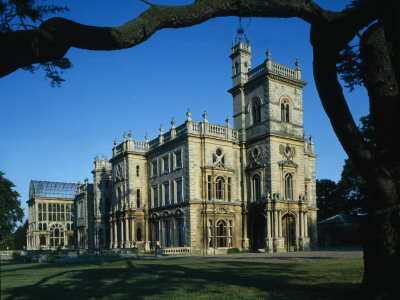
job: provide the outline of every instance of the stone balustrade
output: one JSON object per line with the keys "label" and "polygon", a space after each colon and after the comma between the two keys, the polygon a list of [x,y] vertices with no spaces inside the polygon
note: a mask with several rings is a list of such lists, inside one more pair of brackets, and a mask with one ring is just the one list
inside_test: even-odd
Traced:
{"label": "stone balustrade", "polygon": [[248,81],[258,77],[259,76],[264,74],[271,73],[279,75],[288,78],[297,80],[301,80],[301,70],[298,68],[294,69],[274,62],[270,59],[267,60],[267,61],[253,69],[249,71],[246,75],[247,75],[247,79]]}
{"label": "stone balustrade", "polygon": [[189,247],[172,247],[170,248],[163,248],[161,252],[163,256],[164,255],[190,255],[191,253],[191,248]]}
{"label": "stone balustrade", "polygon": [[[195,122],[190,119],[183,124],[177,127],[172,129],[164,134],[162,133],[156,138],[148,142],[143,142],[135,141],[131,139],[125,140],[120,144],[114,147],[113,152],[113,157],[124,152],[143,153],[143,154],[150,150],[154,149],[169,141],[188,134],[202,137],[200,136],[212,137],[229,140],[234,142],[238,142],[238,130],[233,130],[231,126],[227,124],[226,126],[212,124],[207,121],[199,122]],[[175,134],[172,134],[172,130],[174,130]]]}
{"label": "stone balustrade", "polygon": [[296,76],[296,70],[292,68],[286,66],[273,62],[272,65],[272,71],[281,75],[295,79],[297,79]]}

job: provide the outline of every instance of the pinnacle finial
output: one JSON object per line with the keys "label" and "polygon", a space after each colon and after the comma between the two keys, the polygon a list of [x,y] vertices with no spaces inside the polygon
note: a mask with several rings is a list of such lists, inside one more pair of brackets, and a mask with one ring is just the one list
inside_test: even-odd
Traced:
{"label": "pinnacle finial", "polygon": [[160,130],[160,135],[164,134],[163,133],[164,128],[163,127],[161,123],[159,130]]}
{"label": "pinnacle finial", "polygon": [[115,138],[114,143],[115,147],[116,146],[118,145],[118,141],[117,138]]}
{"label": "pinnacle finial", "polygon": [[298,69],[300,65],[300,63],[299,58],[297,56],[296,60],[295,65]]}
{"label": "pinnacle finial", "polygon": [[148,142],[149,138],[147,131],[145,137],[146,142]]}
{"label": "pinnacle finial", "polygon": [[132,134],[130,129],[128,135],[129,136],[129,140],[131,140]]}
{"label": "pinnacle finial", "polygon": [[127,136],[126,131],[124,131],[124,136],[123,134],[124,142],[126,140]]}
{"label": "pinnacle finial", "polygon": [[267,59],[270,59],[271,53],[270,49],[268,47],[267,49],[267,53],[266,51]]}
{"label": "pinnacle finial", "polygon": [[176,123],[174,119],[174,117],[172,117],[172,121],[171,122],[172,128],[176,127],[174,126]]}
{"label": "pinnacle finial", "polygon": [[231,125],[229,124],[231,120],[229,117],[229,115],[227,115],[227,119],[225,120],[227,124],[227,126]]}
{"label": "pinnacle finial", "polygon": [[187,116],[187,120],[191,120],[191,116],[192,114],[190,110],[190,108],[188,108],[188,110],[186,114]]}
{"label": "pinnacle finial", "polygon": [[206,110],[204,110],[204,112],[202,116],[203,116],[204,120],[204,122],[207,122],[208,113],[207,115]]}
{"label": "pinnacle finial", "polygon": [[312,142],[313,144],[313,136],[312,138],[311,133],[309,139],[311,144]]}

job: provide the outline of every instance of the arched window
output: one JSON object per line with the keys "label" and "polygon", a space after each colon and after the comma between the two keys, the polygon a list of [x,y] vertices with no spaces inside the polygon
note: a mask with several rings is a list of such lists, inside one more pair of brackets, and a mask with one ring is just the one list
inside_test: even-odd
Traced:
{"label": "arched window", "polygon": [[227,233],[226,222],[223,220],[221,220],[217,222],[217,247],[226,247],[227,245]]}
{"label": "arched window", "polygon": [[137,198],[136,196],[137,200],[137,208],[140,208],[140,189],[137,189],[137,196],[136,194]]}
{"label": "arched window", "polygon": [[141,223],[139,223],[137,224],[136,235],[136,240],[138,241],[142,241],[142,232]]}
{"label": "arched window", "polygon": [[217,177],[216,182],[216,199],[219,200],[224,200],[224,196],[225,184],[224,178],[220,176],[221,177]]}
{"label": "arched window", "polygon": [[257,124],[261,122],[261,104],[259,99],[255,99],[253,102],[252,108],[252,112],[253,124]]}
{"label": "arched window", "polygon": [[238,62],[235,62],[235,66],[234,64],[235,70],[235,74],[233,75],[237,75],[239,72],[239,66]]}
{"label": "arched window", "polygon": [[285,199],[288,200],[293,200],[293,179],[292,174],[288,173],[285,176]]}
{"label": "arched window", "polygon": [[289,122],[290,111],[289,108],[289,103],[287,99],[285,99],[282,101],[281,108],[281,121],[285,122]]}
{"label": "arched window", "polygon": [[138,164],[136,167],[136,176],[139,177],[140,175],[140,167]]}
{"label": "arched window", "polygon": [[254,202],[258,202],[261,201],[261,185],[260,176],[256,174],[256,175],[253,176],[253,198]]}
{"label": "arched window", "polygon": [[55,224],[51,226],[50,231],[50,245],[51,247],[64,246],[64,230],[62,226],[58,224]]}

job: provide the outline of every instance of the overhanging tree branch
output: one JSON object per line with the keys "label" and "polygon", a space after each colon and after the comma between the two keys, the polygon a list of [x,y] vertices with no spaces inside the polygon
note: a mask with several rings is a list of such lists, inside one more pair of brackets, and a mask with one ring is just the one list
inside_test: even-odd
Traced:
{"label": "overhanging tree branch", "polygon": [[145,41],[158,30],[165,28],[177,28],[186,27],[201,23],[212,18],[224,16],[283,17],[283,18],[298,17],[310,23],[317,22],[325,22],[337,14],[322,9],[312,1],[304,0],[249,0],[241,2],[234,0],[199,0],[192,4],[184,6],[162,6],[158,5],[152,6],[145,11],[137,18],[119,27],[99,27],[83,25],[63,18],[53,18],[43,22],[39,28],[32,30],[17,31],[0,34],[0,78],[22,67],[35,63],[39,63],[62,58],[67,52],[72,47],[90,50],[118,50],[132,47]]}

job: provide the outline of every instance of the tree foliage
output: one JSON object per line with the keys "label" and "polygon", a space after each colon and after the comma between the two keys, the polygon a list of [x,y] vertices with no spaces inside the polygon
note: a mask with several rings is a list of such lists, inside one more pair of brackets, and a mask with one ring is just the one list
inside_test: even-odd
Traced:
{"label": "tree foliage", "polygon": [[20,225],[13,234],[12,241],[13,239],[13,250],[23,250],[26,248],[28,225],[28,219],[23,223],[25,224]]}
{"label": "tree foliage", "polygon": [[24,213],[21,207],[21,203],[19,199],[20,195],[17,191],[13,190],[14,184],[9,180],[3,177],[5,174],[2,172],[0,172],[0,249],[5,249],[8,247],[12,246],[12,234],[18,222],[22,222],[24,215]]}
{"label": "tree foliage", "polygon": [[[36,0],[9,0],[9,1],[0,1],[0,34],[10,33],[15,31],[28,30],[38,28],[38,24],[43,22],[45,17],[49,15],[63,12],[68,10],[68,8],[54,5],[38,5]],[[46,73],[45,77],[49,79],[52,87],[59,87],[64,80],[61,76],[65,70],[70,68],[73,66],[67,57],[63,57],[58,59],[54,59],[36,64],[29,64],[21,68],[32,73],[40,69]],[[41,1],[45,2],[46,0]]]}
{"label": "tree foliage", "polygon": [[[367,200],[371,197],[368,185],[355,166],[348,157],[344,164],[340,179],[337,184],[333,181],[328,179],[317,180],[317,201],[319,209],[318,220],[322,220],[340,213],[351,215],[365,214],[367,210]],[[359,130],[368,146],[372,150],[376,148],[375,131],[370,116],[370,115],[360,118],[360,123]]]}

